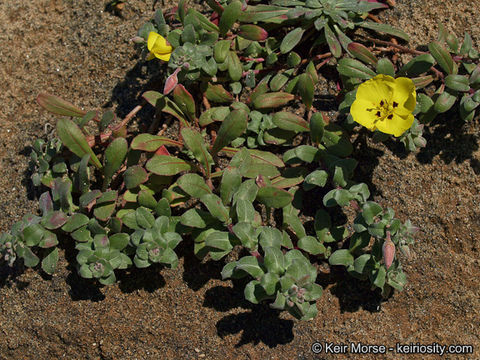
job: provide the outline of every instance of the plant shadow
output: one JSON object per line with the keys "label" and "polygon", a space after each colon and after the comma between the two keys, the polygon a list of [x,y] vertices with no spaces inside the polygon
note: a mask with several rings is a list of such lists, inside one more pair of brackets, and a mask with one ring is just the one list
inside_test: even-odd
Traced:
{"label": "plant shadow", "polygon": [[11,267],[3,263],[0,267],[0,288],[9,287],[15,285],[18,290],[23,290],[29,286],[30,282],[22,281],[17,278],[24,272],[25,268],[21,263],[15,262],[13,266]]}
{"label": "plant shadow", "polygon": [[338,298],[341,312],[355,312],[362,309],[372,313],[379,312],[381,308],[381,303],[386,300],[380,295],[378,291],[372,291],[370,282],[357,279],[349,275],[343,267],[332,267],[329,273],[320,273],[317,279],[317,283],[321,285],[324,289],[331,286],[329,290],[331,294]]}
{"label": "plant shadow", "polygon": [[[474,129],[478,126],[478,117],[472,121],[467,123],[460,120],[456,108],[437,117],[434,122],[425,126],[423,132],[423,136],[427,141],[427,145],[416,153],[416,159],[422,164],[431,164],[436,156],[447,165],[453,162],[459,164],[468,161],[475,174],[480,174],[480,160],[473,155],[479,148],[479,136]],[[388,140],[384,144],[393,154],[401,159],[405,158],[409,155],[402,143],[398,141]]]}
{"label": "plant shadow", "polygon": [[[151,62],[139,60],[126,74],[122,81],[116,84],[111,93],[110,99],[101,107],[106,108],[115,108],[115,113],[119,119],[123,119],[138,105],[144,103],[142,96],[143,93],[150,90],[162,92],[166,76],[166,66],[161,67],[158,62],[152,61]],[[136,114],[135,118],[140,128],[148,128],[155,116],[155,108],[147,104]]]}
{"label": "plant shadow", "polygon": [[234,280],[233,287],[223,286],[216,286],[206,291],[204,302],[203,306],[222,312],[227,312],[236,308],[245,309],[249,311],[227,315],[217,322],[216,326],[218,335],[222,338],[242,332],[241,339],[235,346],[237,348],[250,343],[256,345],[261,342],[271,348],[281,344],[286,344],[290,342],[294,339],[293,330],[293,321],[279,318],[280,311],[271,309],[266,305],[254,305],[244,299],[243,290],[247,282],[240,280]]}

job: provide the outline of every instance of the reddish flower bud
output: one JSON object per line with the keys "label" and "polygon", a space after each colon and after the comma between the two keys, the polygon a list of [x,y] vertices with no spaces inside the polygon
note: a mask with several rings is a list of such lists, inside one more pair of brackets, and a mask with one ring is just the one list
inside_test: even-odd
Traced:
{"label": "reddish flower bud", "polygon": [[395,246],[393,242],[391,241],[389,232],[388,234],[387,232],[387,238],[384,243],[383,246],[382,250],[383,254],[383,258],[385,265],[387,269],[391,266],[395,257]]}
{"label": "reddish flower bud", "polygon": [[165,84],[163,92],[164,95],[166,95],[170,93],[176,87],[178,83],[178,79],[177,74],[180,70],[180,68],[177,68],[174,72],[174,73],[169,76],[166,81]]}

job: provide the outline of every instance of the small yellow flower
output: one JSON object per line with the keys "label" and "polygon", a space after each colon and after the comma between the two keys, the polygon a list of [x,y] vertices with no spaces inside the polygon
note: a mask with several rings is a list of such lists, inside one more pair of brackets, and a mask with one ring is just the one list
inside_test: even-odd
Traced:
{"label": "small yellow flower", "polygon": [[173,51],[172,47],[167,41],[164,37],[155,32],[150,32],[147,41],[147,47],[150,52],[146,60],[150,60],[156,57],[164,61],[168,62]]}
{"label": "small yellow flower", "polygon": [[378,75],[373,78],[363,83],[358,87],[355,100],[351,107],[350,112],[355,121],[373,131],[377,129],[383,133],[392,134],[397,137],[401,135],[410,128],[414,120],[413,111],[416,105],[416,95],[415,86],[412,80],[404,77],[394,78],[387,75]]}

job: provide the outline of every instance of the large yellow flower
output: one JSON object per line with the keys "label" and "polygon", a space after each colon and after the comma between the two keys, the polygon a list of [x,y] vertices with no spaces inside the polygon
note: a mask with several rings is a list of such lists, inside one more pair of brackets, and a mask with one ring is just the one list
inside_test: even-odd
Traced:
{"label": "large yellow flower", "polygon": [[412,80],[404,77],[394,78],[387,75],[378,75],[373,78],[363,83],[358,87],[355,100],[351,107],[350,112],[354,121],[366,127],[371,131],[378,130],[384,133],[391,134],[397,137],[401,135],[410,128],[414,120],[413,111],[416,105],[416,95],[415,86]]}
{"label": "large yellow flower", "polygon": [[146,60],[150,60],[156,57],[164,61],[168,62],[173,51],[172,47],[167,41],[164,37],[155,32],[150,32],[147,41],[147,47],[150,52]]}

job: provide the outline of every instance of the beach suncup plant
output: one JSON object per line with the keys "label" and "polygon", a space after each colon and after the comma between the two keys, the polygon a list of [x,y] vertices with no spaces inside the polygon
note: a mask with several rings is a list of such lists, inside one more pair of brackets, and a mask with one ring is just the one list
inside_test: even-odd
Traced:
{"label": "beach suncup plant", "polygon": [[[157,11],[153,19],[141,27],[134,39],[148,60],[157,61],[164,74],[154,88],[142,94],[143,101],[123,119],[117,119],[113,112],[85,111],[51,94],[41,93],[37,100],[43,108],[62,116],[56,127],[56,137],[48,141],[38,140],[33,143],[30,166],[33,184],[39,191],[39,213],[27,215],[0,236],[0,257],[11,266],[17,261],[53,274],[59,259],[59,241],[74,243],[78,274],[103,285],[115,284],[119,271],[133,266],[143,268],[156,264],[173,269],[179,264],[177,246],[181,242],[199,258],[223,262],[223,279],[246,278],[244,297],[254,304],[265,303],[305,321],[317,314],[316,302],[323,290],[316,278],[320,267],[344,267],[345,275],[354,276],[387,299],[393,290],[403,290],[407,280],[401,262],[408,258],[417,228],[374,201],[368,185],[356,180],[356,140],[402,141],[410,152],[427,145],[422,135],[423,127],[458,103],[461,118],[470,122],[480,102],[480,68],[472,40],[467,34],[462,44],[444,31],[423,53],[398,43],[408,41],[408,35],[388,25],[370,21],[372,11],[389,6],[381,1],[281,0],[243,2],[236,0],[206,0],[210,9],[200,12],[182,0],[174,10]],[[324,114],[319,95],[323,69],[337,70],[334,86],[338,92],[330,98],[339,110]],[[153,106],[157,111],[148,126],[130,126],[143,106]],[[390,52],[414,55],[406,64]]]}

